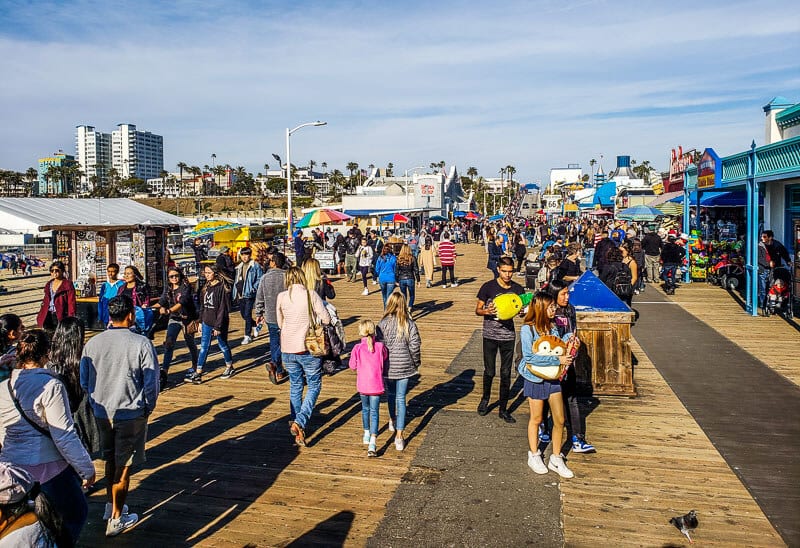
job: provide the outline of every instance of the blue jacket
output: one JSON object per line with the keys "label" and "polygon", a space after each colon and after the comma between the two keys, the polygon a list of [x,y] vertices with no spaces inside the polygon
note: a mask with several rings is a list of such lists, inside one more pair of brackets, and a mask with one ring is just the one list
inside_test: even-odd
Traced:
{"label": "blue jacket", "polygon": [[260,280],[264,273],[262,268],[259,263],[253,260],[251,265],[247,272],[244,280],[243,281],[242,292],[241,296],[237,294],[237,289],[243,267],[243,263],[241,263],[237,266],[236,273],[236,279],[232,291],[233,295],[233,299],[244,298],[255,298]]}
{"label": "blue jacket", "polygon": [[[534,383],[540,383],[544,380],[536,376],[529,372],[526,367],[527,363],[541,367],[548,366],[559,366],[561,360],[556,356],[550,356],[533,354],[533,343],[540,337],[534,327],[526,324],[521,328],[520,335],[520,341],[522,353],[522,358],[517,366],[519,374],[525,379]],[[572,337],[572,333],[567,333],[560,338],[566,342]],[[555,327],[551,330],[550,334],[554,336],[559,337],[558,329]]]}
{"label": "blue jacket", "polygon": [[396,283],[395,271],[396,259],[394,255],[389,254],[380,256],[377,261],[375,266],[375,270],[378,276],[378,281],[381,283]]}

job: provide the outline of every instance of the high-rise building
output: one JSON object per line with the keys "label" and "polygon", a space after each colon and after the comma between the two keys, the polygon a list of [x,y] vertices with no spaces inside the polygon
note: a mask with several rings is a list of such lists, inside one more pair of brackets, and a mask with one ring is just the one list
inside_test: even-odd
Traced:
{"label": "high-rise building", "polygon": [[82,172],[80,183],[82,193],[92,192],[95,186],[103,187],[108,182],[108,171],[112,167],[111,134],[96,131],[93,126],[83,125],[76,127],[76,158]]}
{"label": "high-rise building", "polygon": [[119,124],[118,129],[113,131],[111,135],[112,151],[112,165],[123,179],[134,177],[144,180],[159,177],[163,167],[163,137],[149,132],[138,131],[134,124]]}
{"label": "high-rise building", "polygon": [[[38,161],[38,190],[37,194],[41,196],[53,196],[74,193],[73,183],[78,181],[75,176],[75,172],[67,169],[76,166],[75,157],[67,154],[60,150],[49,157],[40,158]],[[48,176],[51,167],[59,169]]]}

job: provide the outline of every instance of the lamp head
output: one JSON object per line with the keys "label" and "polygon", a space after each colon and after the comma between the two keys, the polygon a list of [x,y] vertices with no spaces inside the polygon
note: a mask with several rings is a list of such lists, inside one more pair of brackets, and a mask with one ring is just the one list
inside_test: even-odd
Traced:
{"label": "lamp head", "polygon": [[327,125],[327,122],[325,121],[318,121],[320,120],[313,122],[313,125],[316,126],[322,126]]}

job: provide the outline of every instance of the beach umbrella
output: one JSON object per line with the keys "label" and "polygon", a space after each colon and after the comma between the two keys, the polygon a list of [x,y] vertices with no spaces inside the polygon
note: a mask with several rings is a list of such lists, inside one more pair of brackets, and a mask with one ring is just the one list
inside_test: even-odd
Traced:
{"label": "beach umbrella", "polygon": [[407,223],[411,220],[409,218],[399,213],[393,213],[395,214],[390,214],[382,217],[381,220],[382,222],[401,223]]}
{"label": "beach umbrella", "polygon": [[636,221],[650,221],[654,220],[658,217],[665,215],[661,210],[645,205],[637,205],[623,210],[616,214],[617,219]]}
{"label": "beach umbrella", "polygon": [[488,221],[492,222],[501,220],[505,218],[505,215],[503,214],[496,214],[488,217]]}
{"label": "beach umbrella", "polygon": [[298,228],[305,228],[322,224],[337,223],[341,223],[351,219],[351,216],[337,210],[325,209],[319,209],[310,212],[303,216],[295,225]]}
{"label": "beach umbrella", "polygon": [[445,221],[449,220],[445,217],[441,215],[433,215],[429,217],[430,220],[435,221]]}
{"label": "beach umbrella", "polygon": [[467,213],[464,211],[457,211],[453,212],[453,217],[455,218],[459,218],[466,217]]}
{"label": "beach umbrella", "polygon": [[681,215],[683,212],[683,205],[678,203],[672,202],[665,202],[655,206],[655,208],[661,211],[663,215]]}
{"label": "beach umbrella", "polygon": [[610,211],[603,209],[599,209],[597,210],[593,210],[587,213],[588,215],[593,216],[610,216],[614,214]]}
{"label": "beach umbrella", "polygon": [[464,218],[467,220],[479,220],[481,216],[478,213],[471,211],[466,214]]}

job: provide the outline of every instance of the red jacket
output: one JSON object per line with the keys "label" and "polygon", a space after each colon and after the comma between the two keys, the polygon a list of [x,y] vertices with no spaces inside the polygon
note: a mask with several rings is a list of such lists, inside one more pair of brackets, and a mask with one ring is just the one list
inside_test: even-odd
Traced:
{"label": "red jacket", "polygon": [[53,297],[50,290],[51,282],[47,282],[44,288],[44,296],[41,308],[37,316],[37,324],[40,328],[43,326],[49,310],[51,299],[53,300],[56,314],[58,321],[60,321],[67,317],[76,315],[76,293],[72,282],[68,279],[64,279]]}

